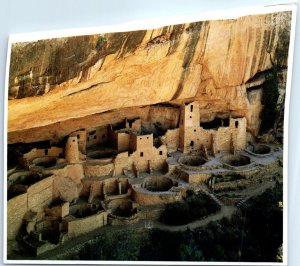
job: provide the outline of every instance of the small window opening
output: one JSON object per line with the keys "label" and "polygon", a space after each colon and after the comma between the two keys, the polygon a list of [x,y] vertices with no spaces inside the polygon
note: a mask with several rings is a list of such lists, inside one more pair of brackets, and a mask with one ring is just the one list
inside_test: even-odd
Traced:
{"label": "small window opening", "polygon": [[161,151],[159,151],[159,155],[163,155],[163,152]]}
{"label": "small window opening", "polygon": [[235,121],[235,128],[238,128],[238,121]]}
{"label": "small window opening", "polygon": [[95,134],[96,132],[96,130],[94,130],[90,132],[89,133],[90,136]]}
{"label": "small window opening", "polygon": [[196,132],[196,129],[194,129],[194,132]]}
{"label": "small window opening", "polygon": [[191,141],[190,143],[190,147],[191,145],[193,148],[194,144],[194,141]]}
{"label": "small window opening", "polygon": [[193,112],[193,105],[190,106],[190,111]]}
{"label": "small window opening", "polygon": [[143,152],[140,152],[140,157],[143,157],[144,153],[143,155]]}
{"label": "small window opening", "polygon": [[129,121],[128,124],[129,124],[129,128],[132,128],[133,121]]}
{"label": "small window opening", "polygon": [[80,135],[77,135],[77,139],[80,139]]}
{"label": "small window opening", "polygon": [[189,117],[192,118],[192,116]]}

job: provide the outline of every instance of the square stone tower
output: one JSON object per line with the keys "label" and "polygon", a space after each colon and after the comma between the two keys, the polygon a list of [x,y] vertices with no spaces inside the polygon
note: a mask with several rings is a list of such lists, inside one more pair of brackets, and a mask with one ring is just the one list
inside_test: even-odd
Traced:
{"label": "square stone tower", "polygon": [[184,153],[189,152],[194,150],[198,150],[201,148],[200,145],[199,139],[200,129],[200,121],[199,102],[195,101],[188,104],[185,104],[181,106],[180,111],[180,122],[179,126],[180,130],[179,139],[179,150],[183,152]]}

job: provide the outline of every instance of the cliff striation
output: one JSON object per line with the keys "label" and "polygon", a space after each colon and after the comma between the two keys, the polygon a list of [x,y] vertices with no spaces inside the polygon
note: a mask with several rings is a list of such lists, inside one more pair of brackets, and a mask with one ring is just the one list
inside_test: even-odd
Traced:
{"label": "cliff striation", "polygon": [[[200,101],[201,122],[209,122],[215,118],[236,117],[245,116],[247,120],[248,130],[252,135],[257,135],[260,127],[260,115],[263,108],[262,101],[262,89],[267,75],[275,66],[285,85],[290,30],[291,12],[276,13],[241,17],[233,20],[207,21],[164,27],[158,29],[44,40],[28,43],[17,43],[13,45],[10,66],[8,116],[8,143],[37,141],[52,138],[61,138],[72,131],[85,126],[85,123],[109,124],[127,117],[143,116],[147,119],[150,111],[145,106],[165,103],[176,105],[193,100]],[[281,110],[284,103],[284,85],[281,84],[281,90],[277,108]]]}

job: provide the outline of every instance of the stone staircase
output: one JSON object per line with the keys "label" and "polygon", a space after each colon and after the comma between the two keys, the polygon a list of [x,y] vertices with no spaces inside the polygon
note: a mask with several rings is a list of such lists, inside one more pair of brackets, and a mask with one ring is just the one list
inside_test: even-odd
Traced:
{"label": "stone staircase", "polygon": [[203,187],[199,187],[199,191],[204,194],[208,196],[217,203],[220,207],[224,206],[224,204],[212,193],[211,193],[204,188]]}

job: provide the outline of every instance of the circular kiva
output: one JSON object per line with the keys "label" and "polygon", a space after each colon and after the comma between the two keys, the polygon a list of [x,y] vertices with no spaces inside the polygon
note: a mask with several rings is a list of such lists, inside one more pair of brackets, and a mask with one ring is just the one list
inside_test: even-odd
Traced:
{"label": "circular kiva", "polygon": [[226,154],[221,157],[221,160],[222,162],[231,166],[237,167],[242,166],[249,165],[251,162],[250,158],[248,156],[237,154],[236,155],[230,154]]}
{"label": "circular kiva", "polygon": [[114,216],[129,217],[136,213],[136,209],[133,208],[133,205],[131,200],[127,199],[117,199],[109,202],[107,206],[111,211],[111,214],[116,215]]}
{"label": "circular kiva", "polygon": [[263,144],[257,144],[249,147],[249,151],[250,151],[256,154],[262,154],[260,155],[269,154],[271,152],[271,148],[267,145]]}
{"label": "circular kiva", "polygon": [[188,166],[200,166],[206,163],[206,161],[202,156],[198,155],[185,155],[181,157],[180,157],[178,161],[181,164]]}
{"label": "circular kiva", "polygon": [[168,190],[172,188],[173,184],[172,180],[164,176],[151,176],[153,177],[149,177],[145,178],[144,183],[143,181],[142,187],[149,191],[156,192],[168,191]]}
{"label": "circular kiva", "polygon": [[50,168],[55,166],[56,164],[56,157],[44,156],[46,157],[40,157],[36,158],[31,162],[36,166],[46,168]]}
{"label": "circular kiva", "polygon": [[73,217],[78,218],[82,218],[90,216],[96,214],[99,210],[103,209],[102,208],[100,204],[99,205],[86,203],[87,204],[81,204],[73,206],[70,207],[70,213]]}

